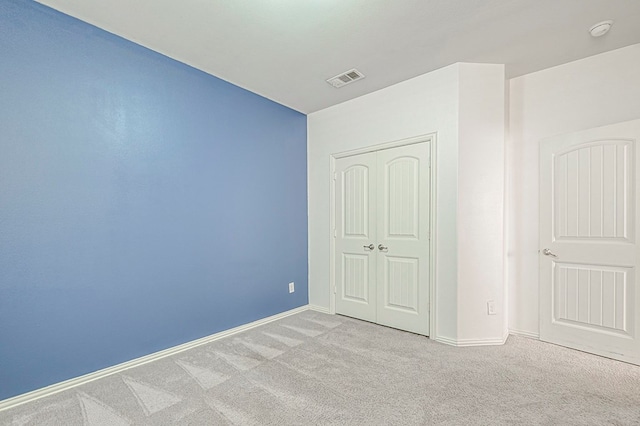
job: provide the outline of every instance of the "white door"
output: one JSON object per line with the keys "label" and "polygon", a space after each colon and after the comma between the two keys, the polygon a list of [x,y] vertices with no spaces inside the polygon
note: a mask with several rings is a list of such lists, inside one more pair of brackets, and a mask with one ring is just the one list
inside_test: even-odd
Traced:
{"label": "white door", "polygon": [[421,143],[338,159],[336,165],[336,312],[424,335],[429,335],[429,231],[430,190],[429,143]]}
{"label": "white door", "polygon": [[540,150],[540,339],[546,341],[629,362],[640,364],[640,311],[637,269],[640,260],[638,248],[638,183],[636,167],[639,163],[637,142],[640,137],[640,119],[542,140]]}
{"label": "white door", "polygon": [[386,325],[425,335],[429,334],[429,212],[430,189],[429,146],[426,142],[377,152],[377,242],[377,322]]}
{"label": "white door", "polygon": [[376,289],[375,285],[376,267],[376,223],[377,217],[376,190],[376,153],[368,153],[336,160],[335,202],[336,208],[335,270],[336,274],[336,312],[372,322],[376,322]]}

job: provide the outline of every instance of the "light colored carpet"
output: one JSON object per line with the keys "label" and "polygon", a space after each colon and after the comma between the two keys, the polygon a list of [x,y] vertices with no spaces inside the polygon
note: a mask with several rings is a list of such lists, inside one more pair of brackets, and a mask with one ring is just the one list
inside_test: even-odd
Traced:
{"label": "light colored carpet", "polygon": [[27,404],[0,413],[0,424],[5,425],[198,425],[300,425],[323,424],[343,425],[506,424],[585,425],[608,424],[640,424],[640,367],[598,357],[525,338],[511,337],[505,346],[466,348],[450,347],[416,335],[344,317],[306,311],[263,326]]}

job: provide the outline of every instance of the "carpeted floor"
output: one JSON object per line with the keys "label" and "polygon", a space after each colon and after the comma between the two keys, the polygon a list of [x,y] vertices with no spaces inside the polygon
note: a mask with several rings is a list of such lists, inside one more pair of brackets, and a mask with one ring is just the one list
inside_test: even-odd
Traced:
{"label": "carpeted floor", "polygon": [[457,348],[437,343],[420,336],[344,317],[306,311],[260,327],[30,403],[0,413],[0,425],[205,425],[409,425],[440,424],[480,425],[497,424],[593,425],[608,424],[640,425],[640,367],[590,355],[524,338],[510,337],[505,346]]}

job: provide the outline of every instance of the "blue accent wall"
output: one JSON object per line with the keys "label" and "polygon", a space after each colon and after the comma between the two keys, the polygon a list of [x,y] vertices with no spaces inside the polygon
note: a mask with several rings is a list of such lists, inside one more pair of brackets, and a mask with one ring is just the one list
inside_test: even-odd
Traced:
{"label": "blue accent wall", "polygon": [[[306,116],[290,109],[32,1],[0,0],[0,400],[307,304]],[[296,293],[288,294],[288,282],[296,281]]]}

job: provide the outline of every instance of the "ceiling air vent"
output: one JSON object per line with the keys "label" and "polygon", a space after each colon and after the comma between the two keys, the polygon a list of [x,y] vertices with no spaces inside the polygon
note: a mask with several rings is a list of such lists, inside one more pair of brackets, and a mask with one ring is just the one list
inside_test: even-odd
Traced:
{"label": "ceiling air vent", "polygon": [[336,88],[339,88],[343,86],[364,78],[365,77],[362,73],[355,69],[350,69],[352,70],[347,71],[332,78],[325,80],[330,84]]}

